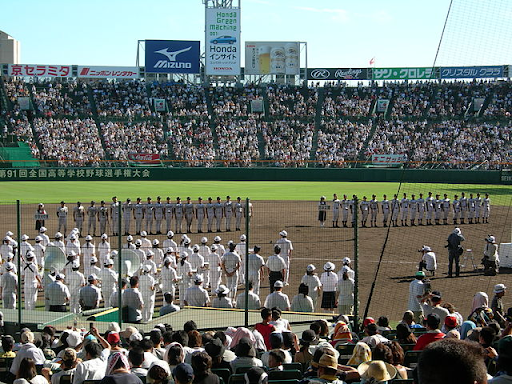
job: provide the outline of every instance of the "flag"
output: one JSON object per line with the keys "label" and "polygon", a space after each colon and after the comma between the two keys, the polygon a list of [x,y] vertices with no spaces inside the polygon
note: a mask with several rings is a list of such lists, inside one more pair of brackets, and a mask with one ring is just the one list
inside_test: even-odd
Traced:
{"label": "flag", "polygon": [[374,65],[375,63],[375,57],[373,57],[369,62],[370,65]]}

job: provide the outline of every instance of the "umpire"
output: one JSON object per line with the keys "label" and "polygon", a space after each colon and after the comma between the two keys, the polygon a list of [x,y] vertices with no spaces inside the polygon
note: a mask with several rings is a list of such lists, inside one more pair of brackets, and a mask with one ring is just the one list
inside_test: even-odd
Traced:
{"label": "umpire", "polygon": [[453,277],[452,271],[453,273],[453,264],[455,261],[455,274],[457,278],[460,274],[460,267],[459,260],[460,262],[460,257],[463,253],[463,248],[460,243],[465,240],[460,229],[461,228],[455,228],[449,236],[447,240],[448,244],[444,247],[448,248],[449,254],[449,258],[448,279]]}

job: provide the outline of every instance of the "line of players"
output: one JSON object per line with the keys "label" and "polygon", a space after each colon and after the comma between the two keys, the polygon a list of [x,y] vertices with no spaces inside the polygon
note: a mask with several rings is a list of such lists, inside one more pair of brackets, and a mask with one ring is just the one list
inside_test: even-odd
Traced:
{"label": "line of players", "polygon": [[[246,236],[241,234],[239,244],[229,240],[226,247],[222,245],[220,236],[215,236],[210,246],[206,237],[201,238],[200,244],[191,245],[191,239],[183,233],[179,246],[173,239],[175,234],[170,230],[162,243],[157,239],[149,240],[144,230],[136,241],[129,234],[121,248],[133,250],[140,258],[141,266],[135,273],[142,303],[141,320],[145,322],[150,321],[154,312],[156,291],[160,289],[164,294],[164,305],[171,304],[177,288],[179,292],[180,307],[187,305],[202,306],[208,304],[210,300],[206,290],[201,287],[199,297],[206,295],[206,303],[198,303],[197,292],[198,286],[204,283],[204,287],[210,287],[212,294],[223,295],[231,302],[236,303],[237,286],[249,280],[252,286],[250,302],[259,303],[260,282],[265,272],[269,271],[272,293],[275,280],[282,280],[286,286],[289,276],[290,257],[293,250],[292,242],[287,239],[287,232],[282,230],[275,246],[276,255],[270,257],[267,264],[258,253],[261,249],[256,245],[249,257],[249,277],[245,279]],[[65,312],[68,304],[72,313],[99,307],[102,300],[105,307],[117,306],[118,270],[118,252],[111,249],[107,234],[103,234],[99,243],[95,246],[92,236],[87,235],[83,244],[79,240],[78,229],[74,228],[65,240],[60,231],[55,234],[53,241],[46,234],[47,228],[41,227],[33,245],[29,241],[29,235],[23,234],[19,246],[12,236],[12,232],[7,232],[0,247],[2,262],[0,282],[1,295],[4,308],[16,308],[18,276],[18,269],[24,282],[25,309],[34,310],[39,289],[44,288],[46,309],[50,311]],[[62,270],[44,269],[46,252],[49,247],[59,247],[66,256],[66,262]],[[20,268],[14,257],[18,247],[22,257]],[[81,259],[83,264],[83,275],[80,271]],[[256,310],[261,304],[250,307]],[[220,284],[223,279],[226,285]]]}
{"label": "line of players", "polygon": [[[423,192],[419,194],[419,199],[413,193],[410,200],[404,192],[402,200],[395,194],[392,200],[388,200],[386,195],[383,195],[383,201],[378,201],[375,194],[370,201],[365,195],[358,203],[359,213],[362,227],[367,227],[368,220],[371,227],[377,227],[377,217],[379,212],[383,214],[382,223],[384,227],[391,226],[397,227],[400,220],[401,226],[408,226],[442,224],[447,225],[451,213],[453,224],[468,224],[488,223],[491,208],[489,194],[486,193],[483,199],[478,192],[475,198],[472,192],[468,199],[462,191],[460,198],[456,193],[453,200],[449,199],[446,193],[442,199],[438,193],[434,197],[432,192],[428,192],[428,197],[424,198]],[[339,227],[340,218],[343,227],[347,227],[348,221],[354,226],[355,214],[355,194],[350,201],[345,194],[341,200],[333,193],[333,208],[332,227]],[[318,207],[325,205],[325,200],[321,200]],[[325,219],[325,215],[319,217]]]}
{"label": "line of players", "polygon": [[[169,196],[164,202],[159,195],[154,203],[151,197],[147,197],[145,204],[139,196],[133,205],[129,197],[122,205],[114,195],[108,207],[105,201],[101,201],[100,206],[96,206],[95,201],[91,201],[90,206],[85,207],[79,201],[72,211],[73,220],[77,229],[82,233],[87,219],[87,233],[96,237],[97,224],[99,224],[99,234],[107,233],[108,227],[113,235],[118,235],[119,219],[119,205],[121,204],[122,225],[125,236],[132,233],[132,222],[135,222],[135,234],[140,235],[143,229],[149,234],[162,234],[162,227],[164,222],[166,227],[165,232],[170,232],[173,222],[175,233],[192,233],[192,225],[195,220],[197,233],[203,233],[204,223],[206,221],[206,231],[210,233],[214,231],[221,232],[222,223],[227,232],[232,231],[232,222],[235,221],[235,230],[240,232],[243,218],[247,215],[252,216],[253,211],[251,202],[247,213],[245,204],[238,196],[236,201],[232,201],[230,196],[226,196],[226,202],[217,197],[215,202],[210,196],[205,203],[202,198],[198,197],[197,203],[193,203],[188,196],[184,202],[179,196],[174,203]],[[63,200],[57,209],[58,225],[58,231],[66,234],[69,210]]]}

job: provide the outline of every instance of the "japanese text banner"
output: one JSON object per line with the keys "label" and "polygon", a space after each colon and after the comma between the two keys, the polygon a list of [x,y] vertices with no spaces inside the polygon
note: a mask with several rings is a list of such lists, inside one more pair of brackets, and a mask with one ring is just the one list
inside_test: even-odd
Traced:
{"label": "japanese text banner", "polygon": [[8,76],[26,76],[49,77],[72,77],[72,67],[69,65],[51,65],[17,64],[8,64]]}
{"label": "japanese text banner", "polygon": [[102,66],[78,66],[77,77],[82,78],[105,78],[128,79],[135,79],[139,78],[139,71],[138,67],[124,67]]}
{"label": "japanese text banner", "polygon": [[504,66],[473,66],[471,67],[444,67],[440,68],[440,77],[444,79],[451,78],[457,79],[464,78],[491,78],[504,77]]}
{"label": "japanese text banner", "polygon": [[374,68],[372,72],[372,80],[398,80],[421,79],[435,79],[435,72],[434,68],[430,67],[418,67],[414,68]]}

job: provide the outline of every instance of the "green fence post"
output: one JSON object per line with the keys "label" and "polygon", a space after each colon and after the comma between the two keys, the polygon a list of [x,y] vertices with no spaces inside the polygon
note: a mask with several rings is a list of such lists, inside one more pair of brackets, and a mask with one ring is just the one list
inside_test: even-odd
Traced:
{"label": "green fence post", "polygon": [[250,199],[246,198],[245,216],[246,238],[245,262],[245,284],[244,282],[245,290],[245,302],[244,321],[245,327],[248,328],[249,318],[248,306],[249,298],[249,285],[248,281],[249,275],[249,264],[248,259],[249,255],[250,229],[249,225],[250,225],[249,209]]}
{"label": "green fence post", "polygon": [[358,316],[359,304],[358,279],[358,243],[358,209],[359,209],[357,196],[355,196],[353,200],[353,204],[354,236],[354,249],[353,253],[354,261],[354,278],[355,282],[354,287],[354,331],[359,333],[359,320]]}
{"label": "green fence post", "polygon": [[117,206],[118,214],[118,229],[117,227],[118,233],[118,322],[120,327],[122,327],[122,320],[123,322],[122,315],[122,262],[121,258],[122,242],[121,244],[122,239],[121,232],[122,224],[121,219],[122,221],[121,208],[121,204],[118,200],[118,208]]}
{"label": "green fence post", "polygon": [[20,200],[16,200],[17,216],[17,239],[18,243],[17,252],[18,275],[17,299],[18,317],[18,322],[19,330],[21,333],[22,315],[22,295],[21,290],[22,292],[21,281],[22,279],[20,278],[21,274],[21,269],[22,267],[21,260],[21,215]]}

